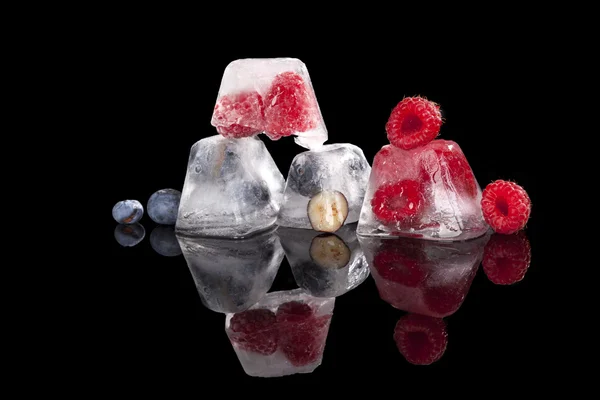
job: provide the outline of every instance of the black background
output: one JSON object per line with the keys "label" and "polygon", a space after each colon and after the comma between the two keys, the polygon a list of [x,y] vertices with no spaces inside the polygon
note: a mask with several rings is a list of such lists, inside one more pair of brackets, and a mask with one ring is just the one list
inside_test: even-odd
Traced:
{"label": "black background", "polygon": [[[100,300],[103,320],[100,353],[111,362],[111,377],[127,380],[184,371],[208,382],[226,377],[248,384],[307,383],[334,380],[366,380],[433,373],[440,370],[477,370],[492,374],[515,374],[517,369],[544,369],[555,356],[549,343],[552,332],[545,311],[552,306],[549,302],[552,254],[544,251],[545,210],[542,174],[544,166],[534,157],[547,145],[538,141],[540,118],[532,106],[537,100],[531,96],[538,86],[535,47],[511,42],[489,42],[485,49],[466,41],[447,53],[422,56],[421,52],[385,47],[381,50],[365,44],[349,49],[338,48],[333,41],[324,41],[322,48],[295,49],[282,46],[216,46],[211,37],[197,43],[174,34],[145,35],[135,31],[126,31],[93,40],[87,85],[91,93],[95,129],[104,153],[98,170],[103,189],[99,194],[104,212],[101,216],[105,243],[99,251],[107,258],[102,271],[110,283]],[[203,308],[183,257],[163,257],[154,252],[147,240],[155,225],[146,214],[141,221],[146,230],[146,238],[134,248],[123,248],[113,239],[114,222],[109,211],[118,200],[137,199],[145,205],[151,193],[162,188],[182,189],[190,146],[199,139],[217,133],[209,123],[224,69],[231,60],[248,57],[297,57],[306,63],[330,137],[328,143],[350,142],[362,148],[369,162],[387,141],[384,127],[391,110],[404,96],[422,95],[440,104],[445,120],[440,137],[456,141],[465,153],[482,188],[495,179],[513,179],[528,191],[534,207],[526,232],[532,246],[532,263],[523,281],[511,286],[497,286],[490,282],[480,268],[463,305],[455,314],[447,318],[449,345],[441,360],[430,366],[410,366],[398,352],[392,339],[394,324],[403,313],[379,299],[372,277],[354,290],[336,299],[336,305],[322,365],[311,374],[267,379],[246,377],[224,332],[224,315]],[[285,177],[293,156],[304,150],[288,137],[274,143],[260,135]],[[296,287],[285,258],[271,291]]]}

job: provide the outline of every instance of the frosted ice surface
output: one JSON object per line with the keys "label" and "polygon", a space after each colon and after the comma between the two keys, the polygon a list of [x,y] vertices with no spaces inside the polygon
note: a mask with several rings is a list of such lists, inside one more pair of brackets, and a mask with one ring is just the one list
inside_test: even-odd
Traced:
{"label": "frosted ice surface", "polygon": [[[292,270],[296,283],[312,295],[318,297],[337,297],[359,286],[369,275],[369,268],[356,236],[356,224],[344,226],[334,234],[322,234],[311,230],[279,227],[277,232]],[[342,252],[349,252],[346,265],[336,264],[334,260],[329,259],[332,254],[320,254],[316,245],[319,238],[333,238],[343,246]],[[345,256],[338,250],[336,254],[338,259]],[[343,258],[342,264],[347,258]]]}
{"label": "frosted ice surface", "polygon": [[267,293],[271,286],[284,256],[284,252],[277,236],[273,230],[252,237],[248,239],[233,240],[198,237],[194,238],[186,236],[176,235],[203,304],[212,311],[223,313],[243,311],[257,302]]}
{"label": "frosted ice surface", "polygon": [[349,212],[345,224],[350,224],[358,221],[371,169],[369,164],[360,148],[351,144],[346,143],[342,144],[328,144],[318,150],[306,151],[299,154],[293,159],[288,174],[285,187],[283,203],[277,221],[278,225],[295,228],[312,229],[307,212],[309,199],[321,190],[335,190],[341,192],[346,197],[349,207]]}
{"label": "frosted ice surface", "polygon": [[491,235],[487,234],[476,239],[458,242],[443,242],[406,238],[358,237],[381,298],[396,308],[406,311],[441,318],[455,313],[463,303],[483,256],[483,250]]}
{"label": "frosted ice surface", "polygon": [[375,236],[397,235],[436,240],[466,240],[484,235],[489,228],[483,219],[480,204],[482,191],[461,149],[455,142],[446,140],[434,140],[427,145],[406,151],[386,144],[375,156],[357,230],[358,235]]}
{"label": "frosted ice surface", "polygon": [[228,139],[218,135],[202,139],[194,144],[191,149],[175,228],[179,234],[237,238],[246,237],[272,226],[276,221],[283,195],[284,179],[262,141],[255,137]]}
{"label": "frosted ice surface", "polygon": [[[274,377],[302,373],[311,373],[321,364],[335,302],[335,298],[317,298],[310,295],[300,288],[295,290],[274,292],[268,294],[256,304],[242,313],[232,314],[226,314],[225,329],[235,352],[246,374],[258,377]],[[284,312],[285,305],[298,302],[310,306],[310,315],[305,317],[298,317]],[[244,330],[240,329],[236,332],[232,327],[232,318],[263,322],[259,327],[257,323],[247,324]],[[251,314],[255,310],[261,310],[272,317],[272,321],[265,324],[264,314],[260,320],[253,318]]]}
{"label": "frosted ice surface", "polygon": [[319,148],[327,139],[327,131],[318,104],[306,65],[300,60],[293,58],[256,58],[252,59],[239,59],[230,63],[224,71],[211,123],[221,133],[231,130],[251,134],[265,132],[272,139],[276,140],[284,136],[294,135],[296,143],[308,149]]}

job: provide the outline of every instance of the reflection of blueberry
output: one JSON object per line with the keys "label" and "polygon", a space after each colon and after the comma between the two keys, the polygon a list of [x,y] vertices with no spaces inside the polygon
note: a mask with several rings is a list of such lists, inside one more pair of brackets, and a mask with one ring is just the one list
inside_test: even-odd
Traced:
{"label": "reflection of blueberry", "polygon": [[112,209],[112,215],[116,222],[123,224],[133,224],[139,221],[142,217],[144,212],[142,204],[136,200],[126,200],[117,202]]}
{"label": "reflection of blueberry", "polygon": [[242,183],[241,193],[242,197],[242,201],[246,204],[250,206],[258,206],[262,207],[266,205],[270,200],[270,194],[268,186],[266,182],[262,181],[257,181],[253,182],[247,181]]}
{"label": "reflection of blueberry", "polygon": [[290,169],[288,180],[294,189],[301,195],[310,198],[322,190],[318,175],[315,171],[316,166],[314,160],[306,155],[300,155],[294,159]]}
{"label": "reflection of blueberry", "polygon": [[164,226],[160,225],[154,228],[149,238],[151,246],[158,254],[165,256],[176,256],[182,254],[182,252],[175,234],[174,228],[171,226]]}
{"label": "reflection of blueberry", "polygon": [[136,245],[144,239],[145,235],[145,229],[140,223],[130,224],[131,225],[120,224],[115,228],[114,232],[114,236],[116,240],[121,246],[126,247],[132,247]]}
{"label": "reflection of blueberry", "polygon": [[149,216],[155,223],[166,225],[174,225],[177,219],[177,215],[181,196],[181,192],[173,189],[163,189],[154,193],[150,198],[147,205],[147,211]]}
{"label": "reflection of blueberry", "polygon": [[319,266],[312,262],[306,262],[297,267],[299,272],[298,276],[294,275],[296,279],[298,286],[304,289],[315,296],[319,296],[331,289],[334,283],[335,275],[333,274],[331,269],[326,269]]}

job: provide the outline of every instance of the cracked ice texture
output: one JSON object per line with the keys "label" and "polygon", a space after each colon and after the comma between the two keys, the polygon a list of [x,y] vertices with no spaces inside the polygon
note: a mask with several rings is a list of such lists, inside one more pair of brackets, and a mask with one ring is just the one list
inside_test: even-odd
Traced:
{"label": "cracked ice texture", "polygon": [[259,301],[270,289],[284,256],[284,252],[279,239],[272,230],[252,237],[248,239],[235,240],[195,237],[177,236],[182,251],[202,302],[210,310],[221,313],[230,313],[243,311]]}
{"label": "cracked ice texture", "polygon": [[236,238],[246,237],[271,227],[276,221],[283,195],[284,180],[274,161],[262,141],[255,137],[228,139],[218,135],[202,139],[194,144],[191,149],[176,224],[176,231],[180,234]]}
{"label": "cracked ice texture", "polygon": [[318,232],[304,229],[284,228],[278,228],[277,233],[280,239],[297,284],[313,296],[320,297],[338,297],[357,287],[366,280],[369,275],[369,268],[356,236],[356,224],[343,226],[335,234],[346,246],[350,254],[348,263],[340,268],[331,268],[327,263],[315,258],[311,253],[310,249],[316,237],[324,236]]}
{"label": "cracked ice texture", "polygon": [[470,166],[458,144],[452,141],[439,139],[412,150],[403,150],[387,144],[376,154],[357,229],[358,235],[369,236],[404,236],[443,241],[464,240],[475,238],[485,234],[489,228],[483,219],[480,203],[482,192]]}
{"label": "cracked ice texture", "polygon": [[[250,58],[234,60],[225,68],[211,122],[221,134],[226,134],[227,127],[235,127],[233,130],[244,135],[255,134],[263,132],[273,140],[277,140],[284,136],[294,135],[296,143],[308,149],[318,149],[328,138],[327,130],[321,113],[306,65],[297,58]],[[291,84],[288,78],[293,77]]]}
{"label": "cracked ice texture", "polygon": [[424,315],[441,318],[454,314],[463,303],[482,259],[484,248],[491,235],[487,234],[476,239],[459,242],[437,242],[406,238],[358,237],[379,293],[380,297],[394,307],[401,310]]}
{"label": "cracked ice texture", "polygon": [[231,320],[236,314],[231,313],[226,315],[225,329],[236,354],[246,374],[257,377],[277,377],[301,373],[312,373],[321,363],[335,303],[335,298],[317,298],[310,295],[300,288],[288,291],[281,291],[269,293],[249,310],[264,309],[276,314],[282,304],[290,302],[301,302],[309,305],[312,310],[313,315],[308,319],[300,321],[291,321],[283,322],[278,319],[272,326],[255,336],[269,337],[269,342],[275,345],[274,351],[267,355],[246,349],[239,344],[249,337],[231,330]]}
{"label": "cracked ice texture", "polygon": [[367,185],[371,171],[371,167],[365,157],[362,149],[352,144],[344,143],[342,144],[328,144],[317,150],[303,152],[295,156],[291,164],[286,181],[283,203],[277,221],[278,225],[293,228],[312,229],[307,213],[307,208],[310,198],[322,190],[335,190],[343,193],[348,202],[349,212],[344,224],[350,224],[358,221]]}

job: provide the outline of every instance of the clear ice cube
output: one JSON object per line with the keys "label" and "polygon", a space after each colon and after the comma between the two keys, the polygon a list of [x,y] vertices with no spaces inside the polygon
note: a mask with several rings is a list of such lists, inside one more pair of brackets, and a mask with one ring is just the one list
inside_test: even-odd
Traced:
{"label": "clear ice cube", "polygon": [[453,314],[460,308],[468,292],[483,256],[484,248],[491,235],[487,234],[476,239],[459,242],[448,242],[430,241],[408,238],[358,237],[364,252],[373,278],[377,286],[380,297],[394,307],[404,311],[440,318]]}
{"label": "clear ice cube", "polygon": [[262,141],[255,137],[236,139],[229,139],[216,135],[199,140],[192,146],[189,158],[185,180],[182,192],[176,225],[177,234],[197,235],[218,237],[243,238],[264,230],[275,224],[283,196],[284,179]]}
{"label": "clear ice cube", "polygon": [[261,299],[267,293],[271,286],[284,256],[284,252],[277,235],[272,230],[252,237],[248,239],[232,240],[198,237],[176,236],[202,302],[210,310],[222,313],[240,312],[250,307]]}
{"label": "clear ice cube", "polygon": [[434,140],[427,145],[406,151],[387,144],[376,154],[357,229],[358,235],[371,236],[385,236],[396,235],[435,240],[466,240],[484,235],[489,228],[483,219],[480,203],[482,193],[471,168],[458,144],[447,140]]}
{"label": "clear ice cube", "polygon": [[236,354],[246,374],[258,377],[275,377],[303,373],[311,373],[321,364],[335,302],[335,298],[318,298],[311,296],[301,289],[270,293],[249,309],[240,313],[226,315],[225,330]]}
{"label": "clear ice cube", "polygon": [[296,143],[308,149],[319,148],[327,139],[327,131],[319,107],[308,71],[304,63],[296,58],[255,58],[253,59],[239,59],[232,62],[225,68],[211,122],[220,134],[230,137],[241,137],[255,135],[264,131],[273,141],[282,137],[294,135]]}
{"label": "clear ice cube", "polygon": [[278,225],[293,228],[312,229],[307,212],[308,203],[311,197],[323,190],[339,191],[345,196],[349,206],[348,215],[344,224],[350,224],[358,221],[370,173],[371,167],[365,157],[361,148],[351,144],[328,144],[318,150],[306,151],[296,155],[291,164],[285,185],[284,198],[277,221]]}
{"label": "clear ice cube", "polygon": [[277,234],[280,239],[297,284],[313,296],[320,297],[337,297],[359,286],[369,275],[369,268],[356,236],[356,224],[344,226],[334,234],[321,234],[312,230],[278,227]]}

